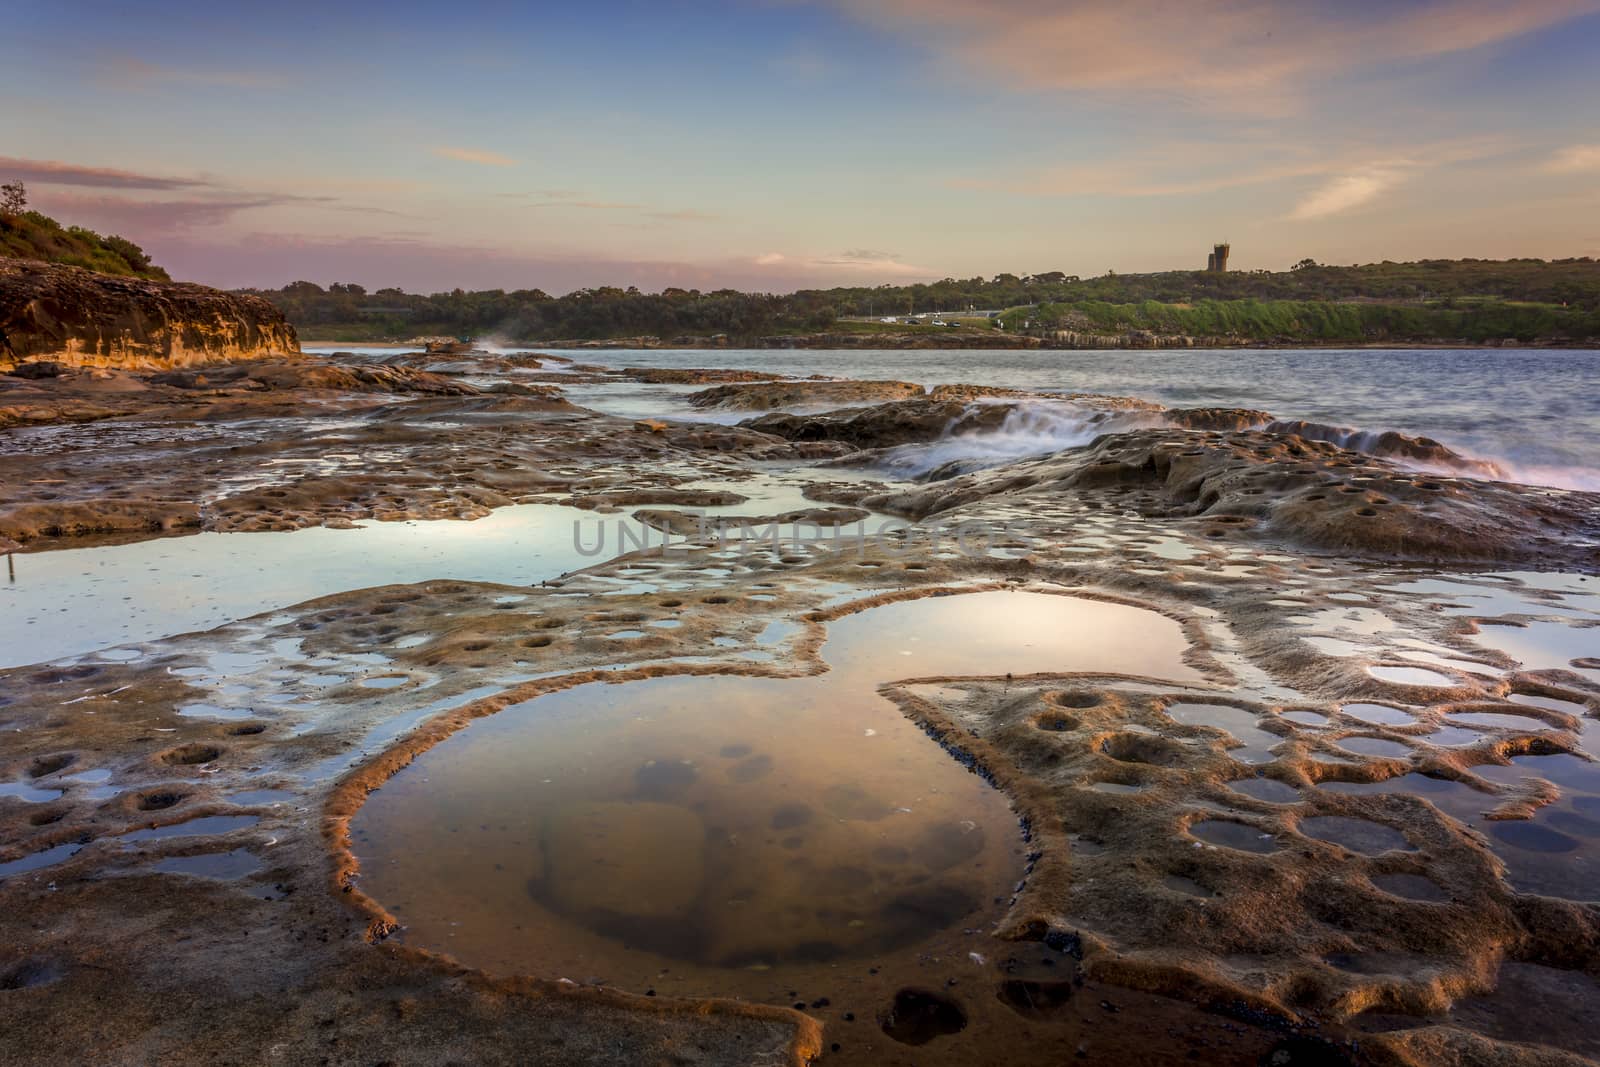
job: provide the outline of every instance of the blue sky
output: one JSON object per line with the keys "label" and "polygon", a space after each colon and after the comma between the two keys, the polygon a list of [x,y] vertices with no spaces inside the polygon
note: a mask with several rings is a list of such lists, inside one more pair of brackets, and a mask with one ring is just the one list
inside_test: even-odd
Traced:
{"label": "blue sky", "polygon": [[539,286],[555,293],[595,284],[760,288],[879,283],[1057,269],[1084,275],[1200,266],[1212,240],[1231,239],[1239,267],[1280,269],[1305,256],[1333,262],[1453,256],[1600,255],[1600,0],[1404,0],[1321,3],[991,0],[717,0],[701,3],[240,5],[13,1],[0,47],[0,178],[22,177],[41,210],[145,243],[176,275],[224,285],[346,281],[420,289]]}

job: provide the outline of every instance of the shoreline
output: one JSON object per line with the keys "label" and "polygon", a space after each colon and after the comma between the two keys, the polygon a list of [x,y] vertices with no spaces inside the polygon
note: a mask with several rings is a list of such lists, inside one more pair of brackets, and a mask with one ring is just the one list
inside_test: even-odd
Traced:
{"label": "shoreline", "polygon": [[[594,340],[566,339],[517,341],[508,346],[516,350],[555,349],[559,350],[672,351],[860,351],[865,350],[1056,351],[1069,352],[1126,351],[1178,352],[1193,351],[1352,351],[1547,350],[1600,352],[1600,344],[1588,342],[1521,342],[1514,344],[1479,342],[1421,342],[1200,344],[1181,346],[1089,346],[1044,344],[1034,345],[1000,344],[989,346],[964,345],[948,346],[881,342],[855,345],[821,344],[718,344],[712,338],[698,339],[706,343],[668,342],[638,338]],[[408,351],[421,349],[406,342],[302,339],[300,346],[338,350],[342,346]]]}
{"label": "shoreline", "polygon": [[[0,934],[14,947],[0,1061],[114,1060],[129,1036],[73,1025],[93,1016],[135,1020],[154,1056],[181,1065],[270,1049],[307,1061],[336,1046],[400,1062],[411,1048],[566,1063],[658,1062],[687,1047],[705,1064],[902,1062],[951,1067],[996,1060],[1045,1067],[1073,1047],[1091,1064],[1180,1058],[1247,1067],[1316,1043],[1341,1063],[1437,1063],[1430,1050],[1469,1047],[1530,1067],[1589,1053],[1588,1032],[1572,1023],[1528,1032],[1526,985],[1592,972],[1600,921],[1572,858],[1600,853],[1578,801],[1599,794],[1587,764],[1532,792],[1512,758],[1580,763],[1579,732],[1600,713],[1600,669],[1560,643],[1527,651],[1450,609],[1471,604],[1542,641],[1554,616],[1600,626],[1589,576],[1600,574],[1600,498],[1472,479],[1468,461],[1416,440],[1390,439],[1383,455],[1259,427],[1265,411],[1156,408],[1100,396],[1096,441],[1047,456],[904,483],[872,474],[885,449],[940,439],[969,397],[1017,398],[1021,389],[689,371],[702,403],[757,425],[669,422],[601,412],[562,388],[652,381],[592,367],[541,374],[539,360],[476,354],[440,362],[420,353],[385,362],[311,358],[178,374],[73,374],[8,385],[37,409],[125,404],[88,437],[8,457],[12,533],[149,536],[192,529],[265,533],[444,518],[471,524],[513,504],[561,504],[603,520],[684,529],[702,510],[795,534],[730,546],[706,534],[671,549],[625,545],[559,574],[451,572],[491,539],[431,544],[424,579],[393,582],[354,552],[312,598],[169,636],[127,635],[114,645],[0,670],[10,748],[2,773],[26,799],[0,804]],[[847,670],[852,616],[906,606],[861,674],[916,730],[895,739],[842,706],[840,729],[885,761],[929,741],[1008,800],[1022,834],[989,912],[929,913],[906,943],[855,952],[861,878],[899,894],[938,874],[923,844],[835,866],[825,834],[921,803],[837,765],[867,796],[822,791],[818,812],[789,825],[780,784],[726,834],[793,836],[794,877],[818,878],[801,931],[845,923],[835,942],[763,930],[762,969],[732,967],[707,991],[696,953],[646,979],[519,949],[618,937],[662,914],[643,881],[600,917],[551,911],[534,935],[491,920],[453,931],[467,890],[528,908],[529,837],[479,851],[488,869],[386,887],[353,819],[381,790],[424,789],[448,739],[493,729],[493,715],[588,684],[646,685],[673,677],[716,688]],[[750,748],[687,740],[636,767],[687,766],[701,783],[755,782],[786,755],[762,731]],[[1142,640],[1103,648],[1084,638],[1040,663],[988,634],[1044,632],[1022,615],[1043,595],[1062,626],[1098,633],[1116,607]],[[757,900],[762,868],[684,861],[699,901]],[[893,1020],[926,1001],[961,1020],[917,1045]],[[841,519],[870,512],[903,517],[904,535],[840,540]],[[635,812],[695,827],[686,795],[662,793]],[[1405,970],[1329,966],[1328,927],[1337,924],[1341,959],[1407,959]],[[1418,449],[1450,472],[1423,476],[1394,460],[1397,448]],[[130,603],[171,593],[146,562]],[[1574,1020],[1600,1010],[1600,986],[1568,999]],[[1416,792],[1409,772],[1456,781],[1458,792]],[[771,464],[835,472],[774,484]],[[247,566],[270,572],[296,563],[252,548]],[[339,1009],[309,1020],[294,1007],[324,996]],[[499,824],[499,795],[461,827]],[[1569,852],[1516,851],[1533,834]],[[49,610],[72,610],[70,591],[54,586]],[[826,744],[795,759],[844,759]],[[206,425],[196,438],[149,426]]]}

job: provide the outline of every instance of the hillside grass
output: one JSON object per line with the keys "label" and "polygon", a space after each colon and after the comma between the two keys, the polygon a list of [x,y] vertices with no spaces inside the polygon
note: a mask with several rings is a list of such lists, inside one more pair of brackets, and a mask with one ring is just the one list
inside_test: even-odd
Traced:
{"label": "hillside grass", "polygon": [[1476,343],[1514,339],[1520,342],[1578,340],[1600,337],[1600,312],[1540,302],[1456,298],[1446,301],[1401,304],[1369,301],[1201,300],[1179,305],[1152,300],[1122,304],[1091,300],[1009,310],[1004,317],[1008,330],[1046,335],[1059,330],[1086,333],[1121,334],[1136,330],[1212,341],[1231,340],[1247,343],[1339,343],[1461,341]]}
{"label": "hillside grass", "polygon": [[54,219],[39,212],[30,211],[14,215],[0,215],[0,256],[40,260],[80,267],[106,274],[137,277],[161,281],[171,281],[166,271],[152,263],[149,256],[136,244],[118,236],[104,236],[82,227],[64,227]]}

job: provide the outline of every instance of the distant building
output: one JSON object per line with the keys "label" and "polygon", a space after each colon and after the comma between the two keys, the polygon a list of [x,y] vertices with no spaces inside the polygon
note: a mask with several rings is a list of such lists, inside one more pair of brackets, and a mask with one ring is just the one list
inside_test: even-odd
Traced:
{"label": "distant building", "polygon": [[1231,247],[1227,242],[1214,245],[1214,250],[1208,256],[1207,272],[1225,272],[1227,268],[1227,263]]}

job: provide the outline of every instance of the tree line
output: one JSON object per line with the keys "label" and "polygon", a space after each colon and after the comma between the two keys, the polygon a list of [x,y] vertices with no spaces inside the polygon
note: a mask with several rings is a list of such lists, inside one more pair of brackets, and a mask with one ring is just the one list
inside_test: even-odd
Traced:
{"label": "tree line", "polygon": [[[1083,277],[1054,272],[943,280],[927,284],[801,290],[787,294],[669,288],[655,294],[614,287],[585,288],[558,297],[537,289],[454,290],[424,295],[339,282],[325,287],[304,280],[275,290],[246,290],[276,303],[304,334],[334,339],[401,338],[429,332],[480,337],[494,333],[516,341],[726,335],[734,339],[838,328],[838,320],[1048,306],[1140,306],[1144,311],[1120,317],[1147,325],[1156,304],[1213,306],[1203,318],[1219,321],[1213,305],[1230,301],[1368,302],[1468,310],[1485,300],[1528,303],[1588,312],[1600,310],[1600,264],[1588,257],[1562,260],[1433,260],[1334,267],[1304,260],[1289,271],[1187,271]],[[1109,325],[1119,317],[1101,310],[1090,317]]]}

